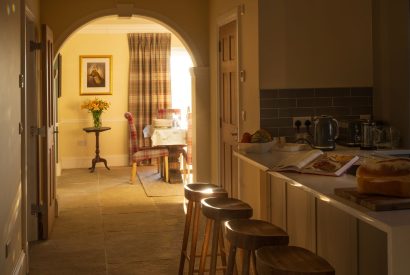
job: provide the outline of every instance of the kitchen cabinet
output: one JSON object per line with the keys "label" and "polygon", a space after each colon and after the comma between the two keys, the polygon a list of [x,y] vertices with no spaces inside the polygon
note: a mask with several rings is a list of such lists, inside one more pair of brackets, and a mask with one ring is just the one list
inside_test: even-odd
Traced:
{"label": "kitchen cabinet", "polygon": [[[242,190],[253,194],[243,194],[244,198],[251,199],[260,214],[267,213],[267,220],[287,231],[290,237],[290,244],[301,246],[319,254],[331,263],[336,269],[336,275],[408,275],[410,270],[410,262],[407,257],[410,253],[410,210],[390,211],[372,211],[352,202],[339,197],[333,192],[337,188],[347,188],[356,186],[356,180],[354,176],[348,174],[338,177],[330,177],[297,173],[277,172],[269,171],[269,167],[273,167],[283,159],[289,156],[290,152],[274,152],[270,154],[254,154],[236,153],[242,164],[246,164],[247,179],[253,184],[242,182],[247,188]],[[391,155],[404,153],[389,151]],[[357,153],[367,154],[361,151]]]}
{"label": "kitchen cabinet", "polygon": [[315,211],[315,198],[310,194],[301,188],[300,184],[290,181],[286,181],[286,211],[287,221],[286,226],[289,237],[289,245],[299,246],[307,249],[313,252],[316,252]]}
{"label": "kitchen cabinet", "polygon": [[269,201],[267,204],[270,208],[268,221],[282,228],[288,233],[291,245],[303,247],[313,252],[316,252],[316,240],[315,201],[315,197],[299,187],[300,185],[292,181],[287,180],[281,176],[281,173],[269,172]]}
{"label": "kitchen cabinet", "polygon": [[357,275],[357,266],[358,256],[357,249],[358,245],[357,240],[357,228],[358,224],[357,219],[331,205],[323,198],[316,201],[316,210],[317,226],[316,230],[317,240],[317,254],[327,260],[335,269],[338,275]]}
{"label": "kitchen cabinet", "polygon": [[286,220],[287,220],[286,213],[286,180],[280,177],[280,173],[275,176],[269,174],[269,196],[267,205],[268,209],[269,217],[267,220],[270,222],[286,231],[287,231],[287,227]]}
{"label": "kitchen cabinet", "polygon": [[253,218],[267,220],[268,216],[266,202],[267,204],[267,173],[259,168],[253,165],[243,161],[239,161],[239,171],[240,171],[238,191],[238,199],[239,199],[249,204],[253,209]]}

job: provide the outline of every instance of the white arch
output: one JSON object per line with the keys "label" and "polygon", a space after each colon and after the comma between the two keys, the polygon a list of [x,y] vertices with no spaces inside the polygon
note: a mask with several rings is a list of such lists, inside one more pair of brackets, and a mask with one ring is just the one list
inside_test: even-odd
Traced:
{"label": "white arch", "polygon": [[[200,66],[204,66],[203,60],[193,41],[186,32],[166,16],[159,14],[155,12],[149,11],[142,9],[133,8],[130,14],[142,17],[153,21],[169,29],[172,33],[178,37],[190,55],[193,63],[194,67]],[[116,15],[120,14],[121,12],[118,7],[117,8],[109,9],[102,10],[91,13],[75,21],[64,30],[54,42],[55,49],[55,53],[57,53],[67,39],[80,28],[91,21],[102,17]]]}

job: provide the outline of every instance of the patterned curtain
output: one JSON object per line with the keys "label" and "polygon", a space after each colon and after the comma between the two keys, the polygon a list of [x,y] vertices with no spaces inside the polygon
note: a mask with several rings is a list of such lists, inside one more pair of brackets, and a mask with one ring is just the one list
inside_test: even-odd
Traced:
{"label": "patterned curtain", "polygon": [[136,34],[128,34],[128,41],[130,54],[129,73],[129,97],[128,110],[134,115],[135,119],[137,135],[137,145],[140,147],[145,146],[149,146],[149,139],[144,140],[143,133],[143,128],[147,125],[152,124],[152,119],[157,113],[157,109],[165,109],[171,107],[170,78],[170,49],[171,35],[168,33],[138,33]]}

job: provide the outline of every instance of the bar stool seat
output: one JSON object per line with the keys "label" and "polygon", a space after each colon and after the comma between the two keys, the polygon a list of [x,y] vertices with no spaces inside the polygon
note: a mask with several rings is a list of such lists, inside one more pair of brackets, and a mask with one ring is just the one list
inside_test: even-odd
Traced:
{"label": "bar stool seat", "polygon": [[[179,271],[179,275],[184,274],[184,269],[185,261],[187,260],[189,264],[188,273],[190,275],[194,273],[198,237],[201,206],[201,200],[207,198],[213,197],[222,198],[227,198],[228,194],[224,189],[215,185],[207,183],[192,183],[184,186],[184,195],[188,202],[185,224],[182,246],[180,258]],[[191,220],[193,215],[192,234],[189,255],[187,250],[189,237],[191,229]]]}
{"label": "bar stool seat", "polygon": [[[239,248],[244,249],[243,270],[242,274],[249,274],[250,258],[252,256],[254,265],[255,263],[255,250],[263,246],[272,245],[287,245],[289,242],[289,236],[284,230],[268,222],[262,220],[248,219],[238,219],[225,222],[226,234],[226,239],[231,243],[228,261],[227,275],[233,274],[233,268],[235,263],[236,249]],[[253,268],[256,268],[255,264]]]}
{"label": "bar stool seat", "polygon": [[221,259],[223,267],[226,267],[226,256],[224,253],[224,248],[223,235],[221,229],[221,222],[226,220],[235,219],[247,219],[251,217],[253,213],[252,207],[248,204],[240,200],[232,198],[209,198],[201,200],[203,215],[207,217],[204,241],[199,268],[199,274],[203,274],[205,270],[206,260],[206,254],[207,254],[212,225],[213,223],[212,234],[211,261],[209,274],[214,275],[216,270],[218,243],[221,248]]}
{"label": "bar stool seat", "polygon": [[334,275],[336,270],[324,259],[305,249],[300,247],[290,246],[267,246],[261,248],[256,251],[256,260],[257,270],[259,274],[268,275]]}

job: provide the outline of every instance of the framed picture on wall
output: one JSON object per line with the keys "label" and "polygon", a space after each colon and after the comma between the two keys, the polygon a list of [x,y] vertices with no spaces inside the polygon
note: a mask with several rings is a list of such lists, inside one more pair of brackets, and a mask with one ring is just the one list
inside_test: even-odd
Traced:
{"label": "framed picture on wall", "polygon": [[112,95],[112,55],[80,55],[80,95]]}

